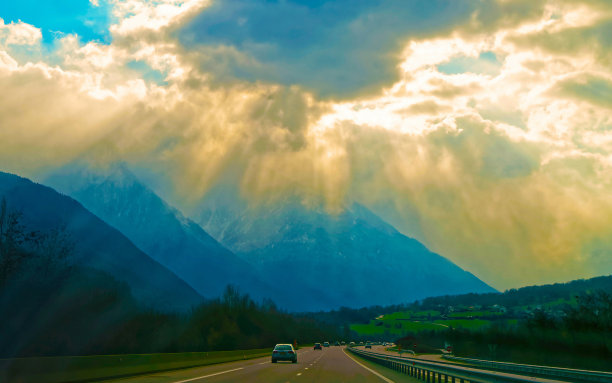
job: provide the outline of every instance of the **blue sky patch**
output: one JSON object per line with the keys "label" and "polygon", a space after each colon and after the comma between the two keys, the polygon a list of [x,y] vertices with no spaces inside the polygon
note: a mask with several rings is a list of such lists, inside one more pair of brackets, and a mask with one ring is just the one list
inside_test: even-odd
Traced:
{"label": "blue sky patch", "polygon": [[381,1],[359,0],[314,1],[296,0],[275,1],[270,0],[234,0],[215,2],[179,32],[179,39],[189,49],[204,49],[217,46],[231,46],[246,56],[246,60],[232,56],[232,50],[206,50],[203,70],[253,81],[257,80],[300,85],[322,96],[345,97],[378,89],[391,84],[397,79],[398,53],[411,37],[425,37],[447,29],[469,17],[471,10],[466,2],[447,0]]}
{"label": "blue sky patch", "polygon": [[167,85],[167,82],[165,80],[166,74],[163,73],[150,67],[146,62],[138,60],[139,61],[130,61],[125,66],[134,71],[139,73],[140,77],[147,81],[153,82],[159,85]]}
{"label": "blue sky patch", "polygon": [[437,68],[440,72],[447,74],[454,74],[469,73],[493,75],[499,75],[502,64],[495,54],[492,52],[483,52],[477,57],[472,57],[462,56],[456,57],[445,63],[438,65]]}
{"label": "blue sky patch", "polygon": [[22,21],[41,29],[43,37],[43,43],[50,44],[58,37],[67,34],[77,34],[82,42],[97,41],[109,44],[111,39],[108,28],[111,22],[111,11],[110,6],[105,0],[100,0],[100,5],[96,7],[87,0],[51,0],[47,1],[29,0],[17,0],[15,1],[5,1],[0,8],[0,17],[6,23]]}

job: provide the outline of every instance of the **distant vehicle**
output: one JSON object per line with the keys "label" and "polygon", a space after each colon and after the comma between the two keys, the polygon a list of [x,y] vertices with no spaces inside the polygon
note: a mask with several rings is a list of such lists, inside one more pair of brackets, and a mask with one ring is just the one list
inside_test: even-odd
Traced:
{"label": "distant vehicle", "polygon": [[323,345],[325,347],[329,347],[330,346],[329,342],[324,342]]}
{"label": "distant vehicle", "polygon": [[368,348],[370,349],[372,348],[372,344],[369,342],[368,341],[365,345],[365,348],[368,349]]}
{"label": "distant vehicle", "polygon": [[297,363],[297,353],[291,344],[277,344],[274,349],[272,353],[271,362],[275,363],[279,360],[283,360],[292,361],[292,363]]}
{"label": "distant vehicle", "polygon": [[353,341],[352,340],[349,344],[349,346],[355,346],[355,342]]}
{"label": "distant vehicle", "polygon": [[341,341],[341,345],[343,346],[346,345],[345,341]]}
{"label": "distant vehicle", "polygon": [[322,350],[322,348],[321,343],[315,343],[314,346],[314,350]]}
{"label": "distant vehicle", "polygon": [[339,341],[336,341],[334,345],[336,346],[340,346],[340,345]]}

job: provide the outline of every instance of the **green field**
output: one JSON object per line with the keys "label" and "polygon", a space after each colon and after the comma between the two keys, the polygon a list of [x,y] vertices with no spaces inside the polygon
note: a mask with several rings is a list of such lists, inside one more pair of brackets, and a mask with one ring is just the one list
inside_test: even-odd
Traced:
{"label": "green field", "polygon": [[455,312],[448,314],[448,317],[464,317],[471,316],[475,318],[479,317],[483,317],[500,316],[504,314],[499,312],[493,311],[466,311],[464,312]]}
{"label": "green field", "polygon": [[0,359],[0,381],[39,382],[74,382],[100,380],[107,378],[135,375],[146,373],[199,366],[253,358],[270,355],[272,347],[263,349],[228,351],[177,353],[107,355],[91,356],[65,357],[43,357],[4,359]]}
{"label": "green field", "polygon": [[356,332],[360,335],[383,335],[387,334],[394,335],[401,335],[407,332],[417,332],[422,330],[443,329],[446,327],[437,324],[426,322],[419,322],[405,321],[399,323],[401,327],[393,325],[389,327],[381,326],[377,326],[373,323],[365,324],[353,324],[350,326],[351,330]]}
{"label": "green field", "polygon": [[450,327],[457,328],[475,329],[490,325],[493,322],[488,320],[474,319],[456,319],[452,320],[436,320],[435,323],[442,325],[446,328]]}
{"label": "green field", "polygon": [[[445,330],[450,327],[457,328],[476,329],[488,326],[492,323],[497,322],[512,325],[516,324],[516,319],[502,319],[493,321],[489,319],[482,319],[503,315],[494,311],[467,311],[455,312],[448,315],[449,319],[443,319],[440,312],[435,310],[427,310],[425,311],[402,311],[384,315],[372,320],[366,324],[351,324],[349,328],[360,336],[381,336],[385,335],[400,336],[425,330]],[[472,317],[472,319],[464,319],[468,317]]]}

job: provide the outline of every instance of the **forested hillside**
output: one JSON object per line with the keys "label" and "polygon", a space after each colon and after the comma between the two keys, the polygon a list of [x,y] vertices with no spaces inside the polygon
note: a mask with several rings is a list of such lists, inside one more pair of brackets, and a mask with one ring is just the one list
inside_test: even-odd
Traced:
{"label": "forested hillside", "polygon": [[119,281],[106,272],[71,263],[71,256],[76,238],[60,228],[34,232],[23,224],[19,211],[15,210],[2,199],[0,210],[0,317],[2,321],[0,328],[0,358],[45,355],[76,355],[224,350],[271,347],[276,343],[297,341],[301,343],[334,338],[335,329],[306,318],[297,318],[278,310],[272,302],[257,303],[231,286],[227,287],[222,297],[202,303],[186,313],[167,313],[145,307],[134,299],[127,284]]}

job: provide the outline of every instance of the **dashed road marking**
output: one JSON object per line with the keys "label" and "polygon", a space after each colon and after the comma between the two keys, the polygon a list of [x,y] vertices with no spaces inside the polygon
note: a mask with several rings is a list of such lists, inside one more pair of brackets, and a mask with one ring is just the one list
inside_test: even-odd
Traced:
{"label": "dashed road marking", "polygon": [[303,373],[298,373],[297,376],[299,376]]}
{"label": "dashed road marking", "polygon": [[244,368],[242,367],[234,369],[219,372],[207,375],[189,379],[173,382],[174,383],[183,383],[206,378],[223,374],[235,371],[241,370]]}

